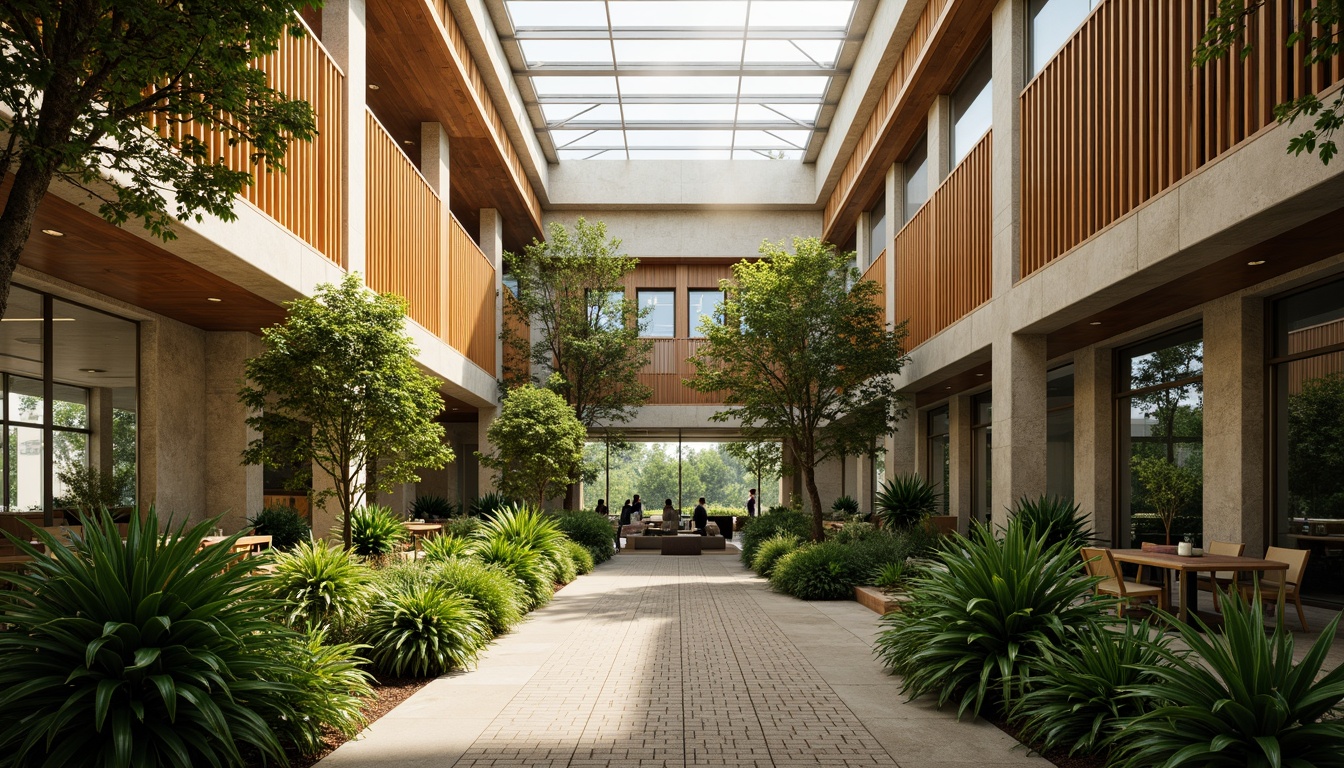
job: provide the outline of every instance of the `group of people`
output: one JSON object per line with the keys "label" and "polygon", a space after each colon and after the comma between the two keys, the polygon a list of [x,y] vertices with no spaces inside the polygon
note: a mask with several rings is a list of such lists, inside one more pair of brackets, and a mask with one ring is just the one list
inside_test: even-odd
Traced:
{"label": "group of people", "polygon": [[[626,499],[620,510],[619,525],[624,526],[643,520],[643,502],[639,494],[635,494],[632,499]],[[702,535],[706,535],[708,516],[705,497],[700,497],[692,515],[692,522],[694,529]],[[665,501],[662,511],[662,519],[665,525],[670,521],[678,528],[680,524],[680,513],[673,505],[672,501],[669,497]],[[747,513],[751,517],[758,515],[758,503],[755,488],[749,490],[749,496],[746,503]],[[602,515],[609,515],[609,508],[604,499],[599,499],[595,511]]]}

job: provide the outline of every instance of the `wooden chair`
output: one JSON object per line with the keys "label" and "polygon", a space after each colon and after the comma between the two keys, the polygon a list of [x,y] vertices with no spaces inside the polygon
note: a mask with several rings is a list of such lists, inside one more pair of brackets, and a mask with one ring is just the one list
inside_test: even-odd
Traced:
{"label": "wooden chair", "polygon": [[1279,578],[1283,578],[1285,600],[1291,600],[1296,607],[1299,616],[1299,620],[1304,632],[1310,632],[1300,598],[1300,588],[1311,550],[1276,547],[1272,546],[1267,548],[1264,559],[1267,560],[1286,563],[1289,567],[1281,576],[1276,571],[1269,579],[1261,578],[1256,585],[1245,585],[1241,588],[1243,595],[1248,599],[1254,599],[1257,586],[1261,601],[1277,604],[1280,586]]}
{"label": "wooden chair", "polygon": [[[1237,573],[1228,571],[1226,572],[1215,572],[1208,576],[1199,576],[1197,582],[1197,589],[1212,592],[1215,611],[1220,611],[1220,592],[1225,591],[1237,581]],[[1243,556],[1245,543],[1239,543],[1211,540],[1204,550],[1210,555]]]}
{"label": "wooden chair", "polygon": [[1081,552],[1089,575],[1103,578],[1095,587],[1097,595],[1111,595],[1119,597],[1122,602],[1117,614],[1123,616],[1127,604],[1155,598],[1158,608],[1165,610],[1169,608],[1167,590],[1163,587],[1149,585],[1126,581],[1108,549],[1083,547]]}

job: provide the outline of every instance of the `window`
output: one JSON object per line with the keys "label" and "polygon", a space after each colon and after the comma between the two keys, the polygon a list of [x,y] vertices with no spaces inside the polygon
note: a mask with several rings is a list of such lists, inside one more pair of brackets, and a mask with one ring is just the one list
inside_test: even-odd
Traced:
{"label": "window", "polygon": [[939,505],[938,514],[949,515],[950,501],[948,491],[950,484],[950,431],[949,410],[946,405],[929,411],[926,416],[927,421],[926,454],[927,463],[926,478],[934,486],[939,496]]}
{"label": "window", "polygon": [[1100,0],[1031,0],[1028,10],[1029,58],[1029,76],[1033,76],[1041,71],[1081,25]]}
{"label": "window", "polygon": [[1071,364],[1050,371],[1047,375],[1047,409],[1046,420],[1047,442],[1046,493],[1061,498],[1072,499],[1074,494],[1074,370]]}
{"label": "window", "polygon": [[636,293],[640,311],[648,313],[641,318],[640,327],[641,331],[640,335],[644,337],[665,337],[670,338],[675,336],[675,292],[671,290],[641,290]]}
{"label": "window", "polygon": [[597,327],[608,330],[620,327],[624,319],[623,304],[625,296],[624,291],[612,291],[607,293],[605,301],[591,291],[588,294],[590,318],[596,320]]}
{"label": "window", "polygon": [[703,321],[707,320],[714,324],[722,324],[722,317],[717,312],[724,299],[724,295],[720,290],[689,290],[688,295],[688,336],[692,338],[703,338],[704,334],[699,330]]}
{"label": "window", "polygon": [[868,240],[868,263],[870,264],[876,260],[878,256],[886,250],[886,235],[885,216],[886,204],[885,195],[879,197],[875,205],[869,212],[868,221],[869,225]]}
{"label": "window", "polygon": [[927,156],[927,138],[918,143],[904,162],[904,222],[910,221],[927,201],[929,197],[928,163]]}
{"label": "window", "polygon": [[991,48],[987,46],[958,85],[951,98],[952,121],[951,146],[952,168],[957,166],[990,128],[992,124],[992,89],[991,77],[992,71]]}
{"label": "window", "polygon": [[971,398],[972,421],[971,432],[973,450],[972,463],[972,479],[974,491],[973,506],[973,518],[986,524],[992,520],[992,393],[987,391]]}
{"label": "window", "polygon": [[1145,541],[1166,543],[1166,530],[1159,513],[1163,505],[1155,503],[1155,488],[1176,488],[1178,503],[1171,529],[1172,544],[1185,535],[1202,535],[1202,329],[1197,326],[1152,339],[1119,351],[1116,372],[1119,448],[1117,452],[1116,484],[1119,492],[1117,546],[1136,546]]}

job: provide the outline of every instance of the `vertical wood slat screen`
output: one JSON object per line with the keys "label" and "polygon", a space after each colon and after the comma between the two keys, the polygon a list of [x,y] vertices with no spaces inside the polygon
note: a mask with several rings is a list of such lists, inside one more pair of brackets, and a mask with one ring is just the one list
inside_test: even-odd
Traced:
{"label": "vertical wood slat screen", "polygon": [[212,157],[223,158],[231,169],[252,171],[255,183],[242,189],[241,196],[332,261],[344,266],[343,202],[345,195],[343,164],[345,142],[343,84],[344,76],[311,31],[300,38],[282,34],[276,53],[258,59],[253,66],[266,72],[268,84],[292,99],[307,101],[316,113],[316,135],[312,142],[292,141],[283,160],[285,172],[269,172],[251,163],[252,146],[248,142],[229,147],[227,134],[202,125],[174,122],[159,114],[149,118],[150,127],[179,141],[188,134],[208,145]]}
{"label": "vertical wood slat screen", "polygon": [[992,134],[987,133],[898,234],[895,241],[896,321],[908,320],[907,349],[912,349],[954,323],[991,298],[991,231],[990,176]]}
{"label": "vertical wood slat screen", "polygon": [[376,291],[396,293],[408,301],[408,316],[439,338],[445,337],[440,296],[443,292],[440,233],[441,201],[383,126],[366,109],[366,141],[367,187],[366,212],[367,284]]}
{"label": "vertical wood slat screen", "polygon": [[441,338],[491,375],[496,375],[496,343],[497,334],[495,308],[495,269],[457,219],[450,214],[450,228],[447,254],[446,295],[447,332]]}
{"label": "vertical wood slat screen", "polygon": [[943,13],[951,4],[951,0],[928,0],[881,94],[852,154],[841,173],[835,189],[827,202],[823,219],[823,231],[828,231],[841,209],[850,198],[879,141],[880,136],[894,113],[902,104],[901,96],[913,73],[922,58]]}
{"label": "vertical wood slat screen", "polygon": [[1270,0],[1247,20],[1246,41],[1254,44],[1254,52],[1243,61],[1235,48],[1228,57],[1201,68],[1192,67],[1193,53],[1218,0],[1106,0],[1022,93],[1022,227],[1021,274],[1026,277],[1275,121],[1273,106],[1344,80],[1344,54],[1306,70],[1302,64],[1306,46],[1283,46],[1305,7],[1305,0]]}
{"label": "vertical wood slat screen", "polygon": [[879,307],[885,307],[888,288],[885,277],[885,264],[888,253],[884,250],[863,273],[862,279],[874,281],[878,283],[880,290],[876,298]]}
{"label": "vertical wood slat screen", "polygon": [[638,374],[639,381],[652,389],[652,395],[647,405],[718,405],[724,402],[721,393],[702,393],[684,385],[682,381],[695,375],[694,365],[687,361],[705,341],[701,339],[681,338],[654,339],[649,363]]}
{"label": "vertical wood slat screen", "polygon": [[[504,292],[504,323],[505,327],[522,339],[530,341],[530,324],[526,318],[521,317],[511,308],[517,301],[512,292],[505,287]],[[530,370],[530,356],[509,345],[504,345],[503,350],[502,370],[506,379]]]}

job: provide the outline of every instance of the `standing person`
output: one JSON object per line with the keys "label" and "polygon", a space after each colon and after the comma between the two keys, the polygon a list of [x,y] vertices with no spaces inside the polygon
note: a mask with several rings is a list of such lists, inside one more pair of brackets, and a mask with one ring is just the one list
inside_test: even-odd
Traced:
{"label": "standing person", "polygon": [[758,504],[756,496],[756,489],[752,488],[749,492],[749,497],[746,504],[748,517],[753,517],[757,515],[757,508]]}
{"label": "standing person", "polygon": [[642,521],[643,509],[641,498],[639,494],[635,494],[633,498],[632,507],[632,519],[636,522]]}
{"label": "standing person", "polygon": [[694,509],[692,519],[694,528],[701,536],[705,536],[708,519],[706,504],[706,498],[700,497],[697,504]]}
{"label": "standing person", "polygon": [[595,510],[596,514],[606,517],[609,516],[609,508],[604,499],[599,499]]}
{"label": "standing person", "polygon": [[620,514],[620,525],[625,526],[631,524],[632,514],[633,509],[630,499],[626,499],[622,506]]}

